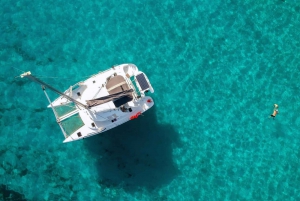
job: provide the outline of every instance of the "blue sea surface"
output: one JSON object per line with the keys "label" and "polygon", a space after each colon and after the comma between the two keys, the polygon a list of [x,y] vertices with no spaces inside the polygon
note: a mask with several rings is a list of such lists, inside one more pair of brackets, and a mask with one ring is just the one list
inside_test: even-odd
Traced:
{"label": "blue sea surface", "polygon": [[[55,201],[107,201],[252,201],[272,200],[285,201],[300,201],[300,97],[299,92],[300,64],[300,2],[296,0],[244,0],[192,0],[140,1],[136,0],[120,1],[116,0],[104,1],[53,0],[47,1],[30,0],[8,1],[0,0],[0,85],[1,89],[0,116],[0,200]],[[82,141],[63,144],[64,138],[40,86],[28,80],[17,77],[24,71],[30,71],[41,79],[62,91],[93,74],[121,63],[134,63],[148,76],[155,90],[153,97],[156,105],[141,117],[114,129]],[[275,102],[279,105],[279,113],[274,120],[269,118]],[[50,94],[52,100],[57,96]]]}

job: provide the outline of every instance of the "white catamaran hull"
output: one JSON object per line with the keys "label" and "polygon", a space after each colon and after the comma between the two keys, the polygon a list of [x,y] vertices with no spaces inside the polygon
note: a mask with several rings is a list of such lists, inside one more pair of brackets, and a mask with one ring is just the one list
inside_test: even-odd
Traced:
{"label": "white catamaran hull", "polygon": [[[107,70],[94,75],[89,78],[74,85],[64,92],[65,93],[60,92],[49,85],[32,76],[30,72],[22,74],[21,77],[27,77],[43,85],[44,89],[50,89],[61,95],[55,101],[51,102],[45,90],[44,91],[48,99],[50,104],[48,107],[52,107],[58,123],[65,137],[64,143],[82,139],[101,133],[118,126],[128,121],[136,118],[154,105],[154,100],[145,94],[149,91],[154,94],[154,90],[147,76],[142,72],[133,64],[123,64],[111,68]],[[74,109],[62,115],[58,114],[57,109],[63,106],[69,105],[71,103],[75,103]],[[77,126],[67,125],[68,120],[75,117],[75,120],[80,122]]]}

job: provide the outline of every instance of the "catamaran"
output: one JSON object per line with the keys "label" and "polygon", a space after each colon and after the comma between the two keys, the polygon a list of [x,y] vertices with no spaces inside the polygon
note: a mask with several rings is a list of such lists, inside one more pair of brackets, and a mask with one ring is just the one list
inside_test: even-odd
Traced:
{"label": "catamaran", "polygon": [[[99,134],[116,127],[130,120],[136,119],[143,113],[149,109],[154,105],[153,99],[147,95],[149,91],[154,94],[154,90],[147,76],[143,72],[139,71],[136,65],[132,64],[121,64],[104,71],[98,73],[83,81],[79,82],[63,92],[60,91],[32,75],[30,71],[22,74],[21,77],[26,77],[42,85],[42,88],[49,103],[48,107],[53,110],[57,122],[60,127],[65,138],[64,143],[79,140]],[[51,102],[51,101],[45,89],[49,89],[60,95],[58,98]]]}

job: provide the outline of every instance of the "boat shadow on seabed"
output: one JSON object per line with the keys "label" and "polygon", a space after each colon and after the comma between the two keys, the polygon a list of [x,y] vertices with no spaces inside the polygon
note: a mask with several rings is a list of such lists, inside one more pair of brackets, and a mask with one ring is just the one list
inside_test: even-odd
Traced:
{"label": "boat shadow on seabed", "polygon": [[106,187],[121,186],[127,191],[134,191],[143,186],[149,190],[153,190],[157,187],[167,184],[173,180],[179,172],[172,158],[172,149],[177,146],[180,146],[179,136],[171,125],[166,125],[158,124],[156,118],[156,110],[154,106],[153,108],[137,119],[128,122],[104,133],[91,138],[85,139],[85,143],[89,150],[99,158],[97,161],[97,166],[99,177],[99,184]]}

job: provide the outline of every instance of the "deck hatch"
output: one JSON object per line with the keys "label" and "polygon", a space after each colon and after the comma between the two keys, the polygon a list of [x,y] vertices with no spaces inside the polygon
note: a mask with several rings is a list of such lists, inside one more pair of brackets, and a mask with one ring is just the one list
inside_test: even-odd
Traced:
{"label": "deck hatch", "polygon": [[145,77],[143,73],[142,73],[138,75],[137,74],[136,78],[139,84],[143,91],[144,90],[145,90],[149,88],[149,86],[148,82]]}

